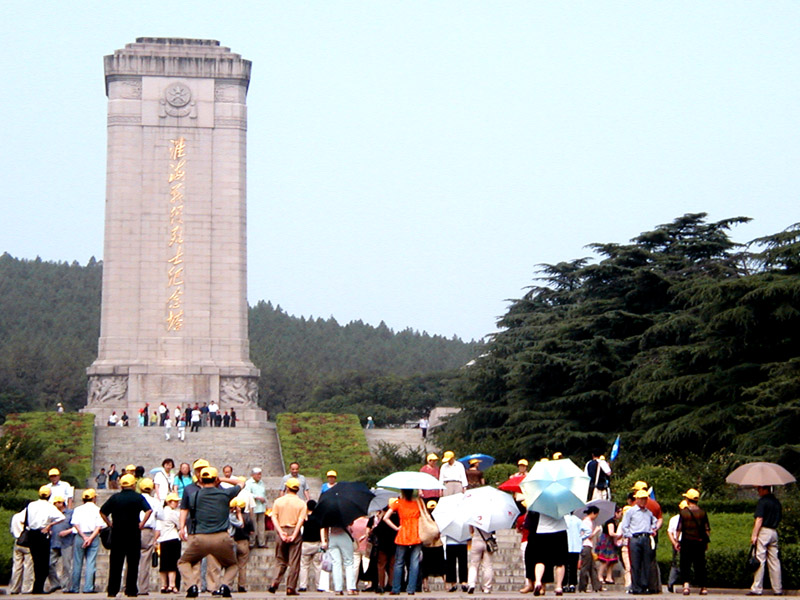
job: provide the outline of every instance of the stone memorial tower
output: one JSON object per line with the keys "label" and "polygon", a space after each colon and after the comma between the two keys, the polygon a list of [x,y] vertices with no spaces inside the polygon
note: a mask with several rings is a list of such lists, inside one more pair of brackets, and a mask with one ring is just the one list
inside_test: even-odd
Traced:
{"label": "stone memorial tower", "polygon": [[249,359],[248,310],[246,295],[246,100],[252,63],[212,40],[161,38],[141,38],[104,59],[107,101],[107,178],[101,324],[97,358],[88,369],[88,401],[86,409],[104,422],[112,410],[126,410],[132,419],[147,401],[153,410],[163,400],[171,409],[178,404],[218,401],[224,411],[234,407],[241,421],[264,421],[267,414],[256,408],[259,372]]}

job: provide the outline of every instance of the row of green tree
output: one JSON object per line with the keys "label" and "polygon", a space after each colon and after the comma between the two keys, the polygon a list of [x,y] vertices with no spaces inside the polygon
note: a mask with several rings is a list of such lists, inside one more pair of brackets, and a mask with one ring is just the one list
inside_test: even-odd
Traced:
{"label": "row of green tree", "polygon": [[[441,403],[453,403],[441,397],[452,372],[465,364],[479,351],[476,343],[409,330],[394,332],[383,323],[375,327],[357,320],[342,326],[333,319],[295,317],[269,302],[261,302],[250,309],[249,317],[252,361],[261,369],[260,402],[269,412],[316,410],[318,406],[336,412],[355,403],[362,420],[372,414],[379,423],[398,423],[415,417]],[[0,420],[11,413],[53,409],[58,401],[74,411],[86,404],[86,368],[95,359],[99,333],[102,263],[92,259],[86,265],[15,259],[6,253],[0,256]]]}
{"label": "row of green tree", "polygon": [[500,322],[501,327],[480,358],[456,380],[454,394],[464,409],[449,424],[441,443],[463,450],[489,452],[508,462],[521,455],[535,457],[558,451],[581,456],[596,448],[607,454],[616,435],[621,434],[623,455],[634,464],[637,460],[674,461],[692,455],[736,462],[756,458],[778,461],[798,473],[800,466],[797,432],[800,427],[800,224],[742,246],[732,242],[730,228],[750,219],[734,218],[709,223],[703,214],[689,214],[638,236],[628,244],[591,244],[599,260],[579,259],[540,267],[537,279],[522,298],[513,302]]}

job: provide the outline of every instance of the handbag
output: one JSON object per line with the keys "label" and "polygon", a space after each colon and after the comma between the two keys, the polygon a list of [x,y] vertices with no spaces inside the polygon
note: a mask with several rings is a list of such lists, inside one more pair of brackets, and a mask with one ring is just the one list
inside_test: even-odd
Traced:
{"label": "handbag", "polygon": [[320,567],[322,571],[328,572],[328,573],[332,572],[333,568],[333,564],[332,557],[330,551],[326,550],[323,554]]}
{"label": "handbag", "polygon": [[417,497],[417,501],[420,511],[418,533],[423,546],[428,547],[436,547],[442,545],[439,528],[428,511],[422,499]]}
{"label": "handbag", "polygon": [[494,533],[489,534],[488,538],[484,535],[482,530],[477,529],[478,533],[485,543],[487,552],[491,554],[497,552],[498,548],[498,543]]}
{"label": "handbag", "polygon": [[761,566],[761,562],[757,559],[756,554],[756,545],[752,544],[749,551],[748,556],[745,563],[745,567],[748,572],[755,572]]}
{"label": "handbag", "polygon": [[101,530],[99,535],[100,537],[102,546],[109,551],[111,549],[112,537],[112,527],[106,527]]}
{"label": "handbag", "polygon": [[16,541],[16,544],[21,547],[30,547],[30,538],[28,524],[28,515],[26,507],[24,526],[23,530],[20,534]]}

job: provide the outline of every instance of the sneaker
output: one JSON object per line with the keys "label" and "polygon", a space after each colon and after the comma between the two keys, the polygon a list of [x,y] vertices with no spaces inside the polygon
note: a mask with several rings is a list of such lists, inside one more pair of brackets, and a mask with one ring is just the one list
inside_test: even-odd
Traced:
{"label": "sneaker", "polygon": [[189,598],[197,598],[199,595],[198,587],[195,584],[187,589],[187,592],[186,597]]}

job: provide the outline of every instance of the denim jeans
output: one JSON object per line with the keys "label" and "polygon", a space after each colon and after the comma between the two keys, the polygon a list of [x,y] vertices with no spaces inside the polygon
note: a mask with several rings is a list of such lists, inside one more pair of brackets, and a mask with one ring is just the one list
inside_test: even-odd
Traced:
{"label": "denim jeans", "polygon": [[95,591],[95,582],[96,560],[100,544],[100,539],[99,535],[95,537],[87,548],[83,548],[84,539],[80,536],[76,534],[73,546],[73,565],[71,585],[71,591],[77,593],[81,592],[80,585],[81,575],[84,559],[86,559],[86,569],[84,581],[83,593],[91,593]]}
{"label": "denim jeans", "polygon": [[401,593],[406,555],[408,555],[409,563],[407,589],[407,593],[415,593],[416,591],[420,565],[421,555],[421,544],[411,545],[412,546],[397,545],[395,553],[395,564],[394,568],[392,593]]}

